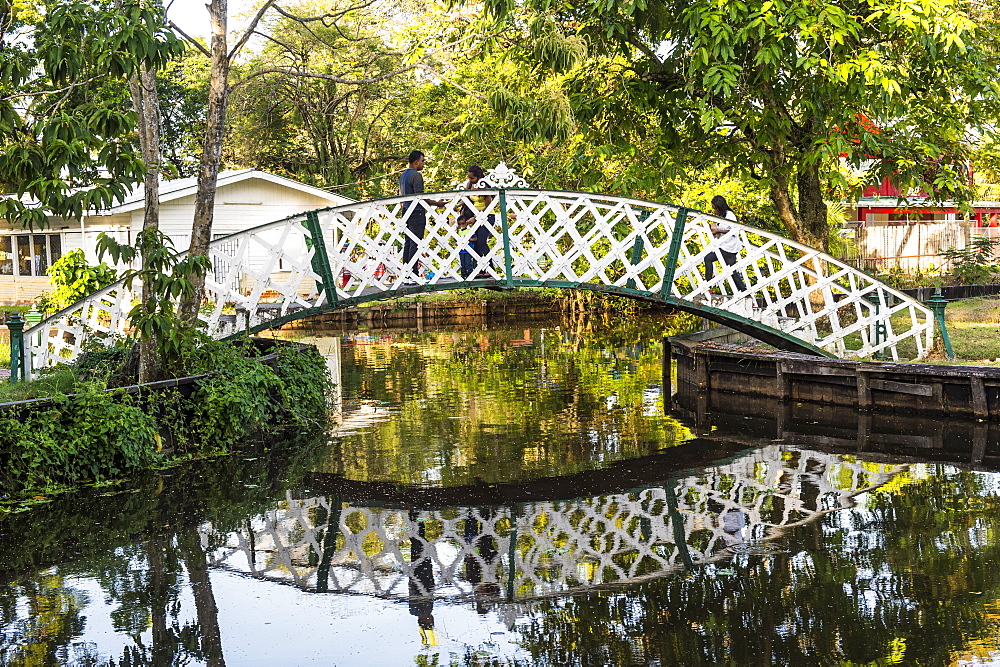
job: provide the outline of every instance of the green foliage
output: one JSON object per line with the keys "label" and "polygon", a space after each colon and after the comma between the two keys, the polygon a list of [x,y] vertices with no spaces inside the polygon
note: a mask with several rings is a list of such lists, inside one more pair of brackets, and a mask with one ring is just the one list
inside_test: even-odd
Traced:
{"label": "green foliage", "polygon": [[980,284],[992,282],[994,276],[1000,269],[996,261],[996,250],[1000,243],[1000,239],[987,237],[977,237],[972,240],[969,246],[961,249],[950,248],[941,252],[951,265],[951,274],[958,283],[966,285]]}
{"label": "green foliage", "polygon": [[[789,233],[798,240],[819,245],[828,239],[823,186],[855,187],[890,174],[903,191],[918,187],[936,199],[967,199],[971,194],[967,170],[970,127],[989,136],[997,113],[996,52],[990,30],[970,16],[970,6],[951,0],[904,4],[889,1],[870,3],[860,13],[855,3],[811,3],[795,0],[761,3],[729,3],[701,0],[652,4],[595,0],[572,0],[555,11],[547,0],[522,3],[499,0],[487,4],[495,15],[508,18],[513,31],[541,17],[557,21],[566,38],[584,38],[589,45],[589,56],[574,71],[556,74],[552,63],[536,54],[523,65],[526,96],[542,74],[562,82],[576,121],[591,144],[605,143],[624,156],[637,144],[631,139],[645,123],[656,146],[646,155],[673,154],[684,158],[665,162],[675,173],[719,163],[728,174],[761,181]],[[864,176],[850,185],[840,166],[842,154]],[[514,59],[528,50],[513,47]],[[519,113],[504,118],[518,124]]]}
{"label": "green foliage", "polygon": [[95,266],[88,264],[83,250],[73,249],[63,255],[48,268],[48,275],[55,288],[39,298],[38,307],[41,312],[50,315],[117,281],[116,271],[103,262]]}
{"label": "green foliage", "polygon": [[139,233],[133,246],[125,245],[102,233],[98,238],[98,255],[110,254],[115,262],[129,263],[141,256],[144,265],[138,269],[128,269],[121,275],[125,285],[130,288],[137,281],[142,283],[144,297],[128,313],[136,337],[155,341],[160,360],[160,367],[166,371],[175,370],[181,355],[201,340],[196,328],[179,317],[175,307],[179,299],[190,298],[195,292],[193,278],[211,268],[211,260],[205,256],[183,256],[173,249],[171,240],[158,229],[145,229]]}
{"label": "green foliage", "polygon": [[[18,493],[53,485],[68,485],[105,480],[162,462],[169,457],[213,455],[268,438],[267,433],[286,425],[302,428],[323,423],[326,412],[326,396],[331,386],[324,362],[315,351],[280,350],[272,367],[252,354],[250,346],[212,341],[184,356],[191,373],[206,373],[187,400],[177,391],[134,396],[107,390],[107,376],[113,374],[128,351],[123,348],[101,355],[93,355],[79,368],[58,370],[52,378],[59,377],[59,392],[44,407],[0,413],[0,487]],[[51,383],[39,385],[52,389],[57,388]]]}
{"label": "green foliage", "polygon": [[53,396],[51,407],[38,410],[23,409],[0,416],[0,458],[5,462],[0,477],[5,489],[17,490],[48,485],[53,483],[70,484],[86,481],[112,478],[123,472],[152,462],[155,449],[156,423],[131,397],[110,395],[102,382],[85,382],[74,387],[74,394]]}
{"label": "green foliage", "polygon": [[123,197],[131,185],[141,181],[146,170],[135,145],[133,112],[126,82],[143,61],[154,71],[181,51],[181,41],[164,26],[162,11],[153,5],[129,3],[113,5],[72,0],[38,5],[37,11],[0,14],[0,29],[5,47],[0,53],[0,180],[9,191],[20,196],[0,199],[0,217],[32,227],[45,227],[49,214],[79,218],[85,210],[104,209]]}

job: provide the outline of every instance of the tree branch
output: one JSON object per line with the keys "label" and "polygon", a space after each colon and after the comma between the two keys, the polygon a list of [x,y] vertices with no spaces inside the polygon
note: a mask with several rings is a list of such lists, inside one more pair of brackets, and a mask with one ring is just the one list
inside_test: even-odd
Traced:
{"label": "tree branch", "polygon": [[254,17],[242,36],[229,52],[227,58],[231,63],[235,56],[246,43],[251,36],[256,31],[256,27],[259,23],[264,15],[274,4],[276,0],[266,0]]}
{"label": "tree branch", "polygon": [[[325,27],[329,28],[335,26],[337,20],[352,12],[367,8],[373,5],[378,0],[365,0],[365,1],[336,12],[328,13],[313,17],[301,17],[293,14],[284,9],[279,6],[275,5],[275,10],[284,17],[303,24],[318,21],[322,22]],[[327,23],[328,18],[333,22]]]}
{"label": "tree branch", "polygon": [[486,95],[470,89],[460,84],[426,65],[418,65],[419,68],[431,74],[464,93],[468,95],[484,102],[488,100]]}
{"label": "tree branch", "polygon": [[92,82],[105,77],[106,73],[78,82],[74,82],[63,88],[52,90],[39,91],[28,93],[21,93],[1,98],[0,100],[6,101],[34,97],[39,96],[60,94],[69,92],[78,87]]}
{"label": "tree branch", "polygon": [[317,78],[347,85],[365,85],[382,81],[414,69],[420,68],[420,64],[411,64],[387,73],[365,79],[350,79],[328,74],[300,71],[287,68],[268,68],[251,73],[231,86],[234,89],[246,83],[251,79],[268,74],[279,74],[307,78]]}
{"label": "tree branch", "polygon": [[204,56],[211,58],[211,52],[201,43],[187,34],[178,26],[172,21],[167,21],[167,27],[180,35],[183,39],[196,47]]}

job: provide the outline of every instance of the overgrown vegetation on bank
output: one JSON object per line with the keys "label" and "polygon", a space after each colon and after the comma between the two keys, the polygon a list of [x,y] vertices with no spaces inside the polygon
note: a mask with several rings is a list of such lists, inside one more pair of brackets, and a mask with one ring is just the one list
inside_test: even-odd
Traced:
{"label": "overgrown vegetation on bank", "polygon": [[235,343],[207,341],[186,353],[183,365],[188,375],[204,375],[188,387],[129,394],[112,388],[127,383],[128,374],[122,371],[129,357],[130,348],[115,348],[85,356],[74,369],[56,371],[74,378],[70,385],[43,403],[16,408],[0,414],[0,487],[7,496],[110,480],[138,470],[177,460],[222,454],[247,444],[264,442],[279,434],[312,429],[324,424],[327,411],[326,397],[332,385],[324,362],[314,348],[280,347],[265,359],[249,342]]}

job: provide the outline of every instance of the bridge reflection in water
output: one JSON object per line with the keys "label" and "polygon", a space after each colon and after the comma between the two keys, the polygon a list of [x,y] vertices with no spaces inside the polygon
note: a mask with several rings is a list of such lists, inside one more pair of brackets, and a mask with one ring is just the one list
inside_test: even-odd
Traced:
{"label": "bridge reflection in water", "polygon": [[781,550],[773,542],[789,529],[816,521],[824,515],[853,505],[857,496],[882,486],[907,469],[906,465],[858,463],[847,456],[785,449],[774,444],[750,451],[723,463],[651,486],[584,498],[515,503],[504,506],[457,506],[414,509],[350,503],[329,494],[298,498],[290,494],[272,510],[249,521],[246,531],[217,534],[210,525],[201,526],[202,542],[217,546],[208,554],[211,566],[296,586],[307,591],[365,594],[388,598],[410,598],[414,615],[429,613],[434,598],[475,599],[480,602],[514,602],[627,585],[676,573],[692,567],[722,561],[738,553],[769,553]]}

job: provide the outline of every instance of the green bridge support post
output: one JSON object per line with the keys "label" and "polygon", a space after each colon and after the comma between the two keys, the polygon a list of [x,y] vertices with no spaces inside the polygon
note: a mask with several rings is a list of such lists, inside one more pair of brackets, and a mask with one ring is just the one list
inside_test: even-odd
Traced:
{"label": "green bridge support post", "polygon": [[323,539],[323,551],[317,571],[316,592],[325,593],[329,592],[329,575],[334,554],[336,550],[336,539],[339,533],[339,526],[342,509],[342,501],[338,498],[328,498],[331,508],[328,518],[326,530]]}
{"label": "green bridge support post", "polygon": [[24,366],[24,345],[23,330],[26,323],[19,314],[15,313],[8,319],[7,324],[10,334],[10,377],[9,381],[12,385],[20,379],[26,379],[26,370]]}
{"label": "green bridge support post", "polygon": [[506,197],[506,190],[500,189],[499,194],[500,210],[504,251],[505,277],[506,287],[513,288],[513,275],[512,258],[510,242],[508,217]]}
{"label": "green bridge support post", "polygon": [[335,278],[332,271],[324,238],[318,216],[315,211],[311,211],[306,214],[304,226],[309,234],[309,241],[314,249],[314,253],[311,261],[313,270],[321,277],[322,283],[318,288],[326,294],[328,302],[332,305],[336,305],[338,301]]}
{"label": "green bridge support post", "polygon": [[945,351],[948,359],[954,359],[955,355],[951,344],[946,325],[945,316],[945,309],[948,302],[942,295],[940,288],[936,288],[932,296],[926,303],[926,304],[934,313],[938,329],[940,333],[945,347]]}
{"label": "green bridge support post", "polygon": [[676,214],[665,266],[663,281],[661,288],[661,297],[668,298],[671,296],[672,287],[677,267],[688,210],[686,207],[680,207]]}
{"label": "green bridge support post", "polygon": [[691,570],[694,564],[688,545],[686,541],[687,537],[684,524],[684,520],[679,511],[679,504],[674,485],[676,480],[668,480],[668,483],[663,487],[665,492],[668,512],[671,522],[674,540],[683,563],[686,570]]}

